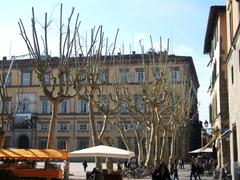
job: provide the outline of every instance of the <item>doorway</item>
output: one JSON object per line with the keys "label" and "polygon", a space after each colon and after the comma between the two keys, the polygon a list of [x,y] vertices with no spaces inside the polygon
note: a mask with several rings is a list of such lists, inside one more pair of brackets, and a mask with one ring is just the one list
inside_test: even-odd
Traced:
{"label": "doorway", "polygon": [[29,140],[28,136],[24,135],[21,135],[19,138],[18,143],[18,147],[24,149],[25,149],[29,148]]}

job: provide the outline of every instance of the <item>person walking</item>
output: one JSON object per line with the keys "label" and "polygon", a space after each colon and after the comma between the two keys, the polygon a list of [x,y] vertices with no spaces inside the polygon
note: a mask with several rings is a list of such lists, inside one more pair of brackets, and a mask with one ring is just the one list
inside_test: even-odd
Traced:
{"label": "person walking", "polygon": [[184,162],[183,158],[180,158],[178,161],[179,167],[180,169],[184,169]]}
{"label": "person walking", "polygon": [[178,175],[178,164],[176,158],[175,160],[171,162],[170,167],[170,172],[172,179],[173,180],[179,180]]}
{"label": "person walking", "polygon": [[85,159],[83,162],[84,172],[86,172],[86,168],[88,167],[87,162]]}
{"label": "person walking", "polygon": [[158,168],[155,169],[152,174],[152,180],[171,180],[170,174],[168,169],[165,163],[161,163]]}
{"label": "person walking", "polygon": [[198,178],[196,176],[197,170],[196,162],[193,156],[190,162],[191,169],[190,176],[190,180],[192,180],[192,178],[193,176],[195,180]]}

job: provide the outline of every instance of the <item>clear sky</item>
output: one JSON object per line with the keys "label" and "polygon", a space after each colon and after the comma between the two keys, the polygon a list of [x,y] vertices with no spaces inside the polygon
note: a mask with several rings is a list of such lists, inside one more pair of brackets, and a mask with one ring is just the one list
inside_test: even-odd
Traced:
{"label": "clear sky", "polygon": [[[36,16],[39,22],[43,24],[44,14],[46,11],[52,18],[53,23],[52,30],[55,29],[57,36],[58,25],[57,27],[60,3],[63,3],[63,8],[64,16],[67,18],[73,6],[76,8],[76,12],[80,12],[81,26],[82,33],[88,31],[94,26],[102,25],[106,36],[113,42],[117,29],[120,28],[118,39],[119,49],[124,43],[124,54],[129,53],[131,43],[131,49],[139,52],[139,40],[141,39],[146,51],[150,46],[149,36],[152,36],[156,49],[158,49],[160,35],[165,43],[170,37],[170,52],[179,55],[192,56],[193,58],[200,84],[198,95],[200,104],[199,111],[201,121],[208,120],[209,95],[207,91],[210,84],[210,69],[207,65],[209,61],[208,55],[203,55],[203,45],[210,6],[215,5],[225,5],[225,0],[123,0],[119,1],[109,0],[35,0],[9,0],[0,2],[0,59],[4,56],[8,57],[21,55],[27,53],[27,49],[19,33],[18,20],[20,18],[24,21],[27,30],[31,30],[30,22],[31,20],[31,8],[34,7]],[[53,51],[57,47],[52,47]]]}

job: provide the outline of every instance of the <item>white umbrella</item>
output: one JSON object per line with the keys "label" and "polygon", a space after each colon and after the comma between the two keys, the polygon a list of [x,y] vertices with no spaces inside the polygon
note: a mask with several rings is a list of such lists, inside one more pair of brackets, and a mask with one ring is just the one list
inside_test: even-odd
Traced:
{"label": "white umbrella", "polygon": [[103,145],[100,145],[96,146],[80,150],[74,151],[69,153],[70,157],[110,157],[115,158],[128,159],[135,156],[134,152],[121,149],[113,147]]}
{"label": "white umbrella", "polygon": [[208,147],[206,148],[201,148],[188,152],[191,153],[209,153],[213,152],[212,149],[213,148]]}

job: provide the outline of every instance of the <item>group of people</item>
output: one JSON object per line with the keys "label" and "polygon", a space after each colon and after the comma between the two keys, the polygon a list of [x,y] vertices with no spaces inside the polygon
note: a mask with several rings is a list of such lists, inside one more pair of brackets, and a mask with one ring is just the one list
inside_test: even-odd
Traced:
{"label": "group of people", "polygon": [[[184,161],[181,157],[178,161],[176,159],[171,162],[170,164],[170,168],[168,169],[167,165],[164,163],[163,162],[158,165],[152,172],[152,180],[179,180],[178,173],[178,169],[184,169]],[[205,165],[204,161],[200,158],[198,158],[192,157],[190,161],[190,169],[191,167],[190,174],[190,180],[192,180],[194,177],[194,180],[198,180],[197,179],[201,180],[200,174],[202,174],[204,173],[204,169],[203,171]],[[121,163],[119,160],[117,164],[117,169],[118,171],[122,171],[123,168]],[[128,161],[125,161],[123,164],[125,170],[131,167]],[[86,172],[86,168],[88,167],[87,160],[83,161],[84,172]],[[207,162],[206,165],[208,165]]]}
{"label": "group of people", "polygon": [[166,164],[164,163],[162,163],[153,171],[152,176],[152,180],[179,180],[178,173],[178,168],[183,169],[184,169],[184,161],[181,157],[178,161],[176,159],[174,160],[170,163],[170,171],[168,168]]}

